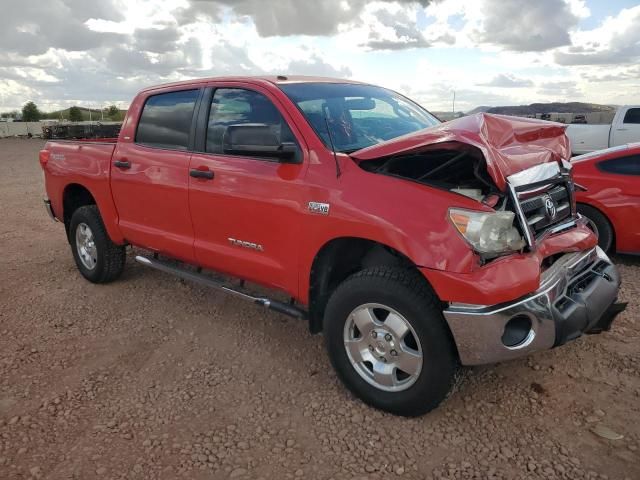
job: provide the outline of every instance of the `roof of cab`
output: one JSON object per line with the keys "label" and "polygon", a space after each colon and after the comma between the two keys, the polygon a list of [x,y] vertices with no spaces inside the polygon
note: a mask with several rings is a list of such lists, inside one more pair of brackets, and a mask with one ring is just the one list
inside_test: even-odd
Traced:
{"label": "roof of cab", "polygon": [[193,79],[157,85],[145,88],[140,92],[145,92],[157,89],[184,86],[193,86],[211,82],[244,82],[256,84],[280,84],[303,83],[337,83],[364,84],[362,82],[346,79],[327,77],[297,75],[274,75],[270,76],[236,76],[212,77]]}

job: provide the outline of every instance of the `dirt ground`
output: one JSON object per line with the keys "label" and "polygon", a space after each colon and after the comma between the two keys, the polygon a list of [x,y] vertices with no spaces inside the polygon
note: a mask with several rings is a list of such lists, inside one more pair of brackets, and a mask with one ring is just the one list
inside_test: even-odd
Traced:
{"label": "dirt ground", "polygon": [[[123,279],[101,287],[87,282],[77,272],[61,225],[50,222],[42,206],[42,178],[36,155],[43,141],[3,139],[0,148],[0,478],[104,479],[145,479],[292,478],[325,479],[357,478],[640,479],[640,259],[616,257],[624,280],[621,298],[631,303],[609,333],[585,337],[563,347],[509,363],[464,370],[456,391],[434,412],[417,419],[400,418],[371,409],[352,397],[334,376],[319,336],[309,336],[306,324],[135,264],[130,255]],[[616,440],[603,438],[592,431],[604,427],[624,437]]]}

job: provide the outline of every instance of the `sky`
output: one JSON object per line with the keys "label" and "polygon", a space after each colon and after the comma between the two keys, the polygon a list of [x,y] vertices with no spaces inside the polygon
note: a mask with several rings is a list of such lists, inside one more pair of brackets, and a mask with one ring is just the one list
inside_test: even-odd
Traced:
{"label": "sky", "polygon": [[19,109],[30,99],[46,112],[77,105],[98,108],[115,104],[125,109],[140,88],[176,80],[225,75],[254,75],[301,74],[347,78],[378,84],[405,94],[432,111],[452,111],[455,90],[455,111],[468,111],[479,105],[512,105],[554,101],[576,101],[609,104],[640,103],[640,1],[616,0],[276,0],[2,0],[0,20],[0,112]]}

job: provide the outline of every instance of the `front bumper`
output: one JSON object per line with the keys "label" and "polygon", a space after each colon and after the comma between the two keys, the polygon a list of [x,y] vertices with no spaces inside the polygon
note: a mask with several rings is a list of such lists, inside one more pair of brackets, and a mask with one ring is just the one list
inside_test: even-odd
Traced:
{"label": "front bumper", "polygon": [[492,306],[453,303],[443,312],[455,340],[462,365],[475,365],[498,362],[523,356],[533,352],[548,349],[574,339],[585,333],[596,333],[608,329],[615,316],[624,309],[624,304],[615,304],[621,279],[617,270],[599,246],[585,251],[565,254],[542,274],[539,288],[533,293],[514,301]]}

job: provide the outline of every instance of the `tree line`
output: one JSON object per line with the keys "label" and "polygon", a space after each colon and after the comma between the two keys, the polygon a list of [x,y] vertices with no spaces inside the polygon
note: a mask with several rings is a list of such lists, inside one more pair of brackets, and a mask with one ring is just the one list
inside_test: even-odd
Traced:
{"label": "tree line", "polygon": [[[33,122],[45,119],[62,119],[72,121],[80,121],[84,120],[82,109],[77,106],[73,106],[68,109],[68,114],[65,115],[60,111],[48,113],[41,111],[33,101],[29,101],[22,107],[22,121],[27,122]],[[123,114],[115,104],[98,111],[91,109],[92,113],[96,117],[92,120],[98,120],[102,119],[116,121],[123,120]],[[13,111],[0,114],[0,118],[13,118],[15,119],[19,117],[19,111]]]}

